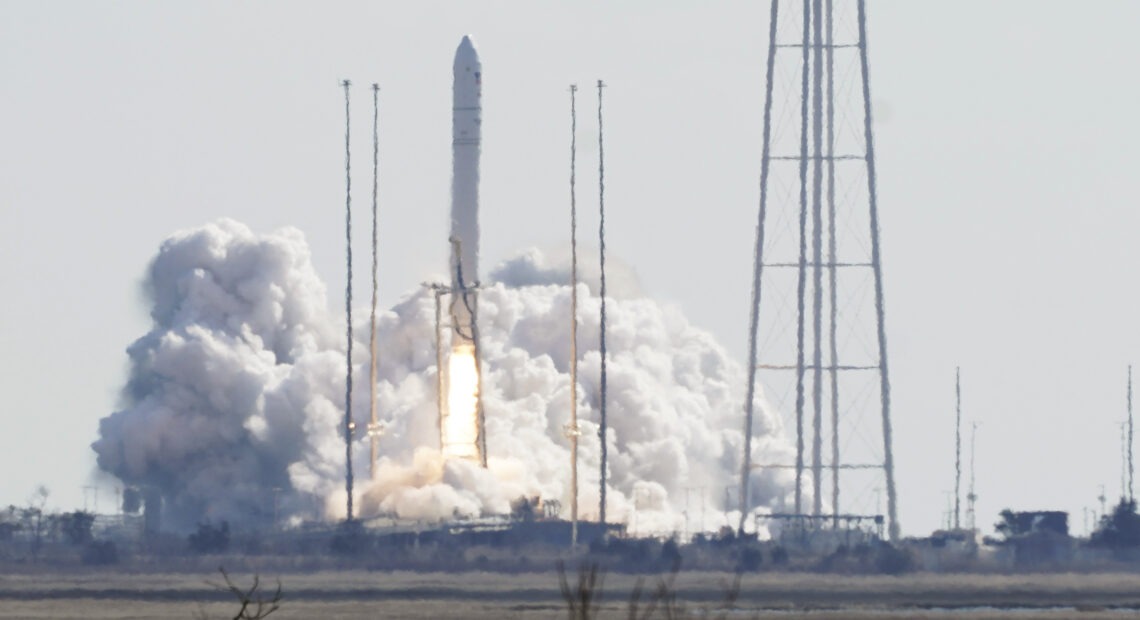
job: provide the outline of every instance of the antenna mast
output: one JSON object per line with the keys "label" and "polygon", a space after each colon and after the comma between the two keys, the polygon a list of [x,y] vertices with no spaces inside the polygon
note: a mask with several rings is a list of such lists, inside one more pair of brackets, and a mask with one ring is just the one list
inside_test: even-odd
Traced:
{"label": "antenna mast", "polygon": [[976,520],[975,505],[977,497],[975,490],[975,451],[976,433],[979,423],[975,421],[971,425],[970,454],[970,466],[969,489],[967,496],[967,527],[972,531],[976,529]]}
{"label": "antenna mast", "polygon": [[604,155],[602,113],[602,93],[605,85],[601,79],[597,80],[598,101],[599,180],[599,210],[600,214],[599,233],[600,277],[600,354],[601,361],[600,374],[600,422],[599,435],[601,443],[600,476],[599,521],[604,527],[606,521],[607,440],[607,387],[606,332],[606,298],[605,253]]}
{"label": "antenna mast", "polygon": [[369,470],[370,478],[375,479],[378,454],[378,442],[382,432],[377,413],[377,364],[378,360],[377,341],[377,321],[376,317],[378,298],[378,132],[378,84],[372,83],[374,109],[373,120],[373,172],[372,195],[372,227],[371,248],[372,252],[371,275],[372,290],[371,303],[370,326],[370,417],[368,428],[368,434],[370,441],[370,453]]}
{"label": "antenna mast", "polygon": [[956,407],[955,440],[955,470],[954,513],[953,528],[956,530],[960,529],[960,503],[961,465],[961,399],[960,376],[960,367],[956,369]]}
{"label": "antenna mast", "polygon": [[576,85],[570,85],[571,109],[570,192],[571,252],[571,325],[570,354],[570,400],[571,420],[565,429],[566,435],[571,441],[571,545],[576,547],[578,538],[578,456],[579,438],[581,434],[578,424],[577,368],[578,364],[577,341],[577,283],[576,200],[575,186],[576,182]]}
{"label": "antenna mast", "polygon": [[1128,474],[1127,497],[1130,502],[1134,502],[1134,473],[1133,450],[1133,429],[1132,386],[1132,368],[1129,364],[1128,369],[1127,396],[1127,458]]}
{"label": "antenna mast", "polygon": [[1120,493],[1121,501],[1124,501],[1128,495],[1128,485],[1127,472],[1128,458],[1127,451],[1128,447],[1127,436],[1127,420],[1119,422],[1120,432],[1120,455],[1121,459],[1120,464],[1121,468],[1120,475],[1121,492]]}
{"label": "antenna mast", "polygon": [[346,269],[347,274],[345,299],[346,307],[346,375],[344,428],[346,467],[346,521],[353,521],[353,484],[352,445],[354,426],[351,410],[352,384],[352,360],[353,338],[352,311],[352,248],[351,225],[351,187],[350,140],[349,89],[351,82],[347,79],[342,81],[345,95],[345,119],[346,123],[345,144],[346,194]]}

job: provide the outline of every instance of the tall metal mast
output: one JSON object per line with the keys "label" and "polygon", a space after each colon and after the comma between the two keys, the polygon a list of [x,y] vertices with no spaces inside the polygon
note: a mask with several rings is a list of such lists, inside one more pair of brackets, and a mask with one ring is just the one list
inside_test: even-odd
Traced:
{"label": "tall metal mast", "polygon": [[812,77],[814,163],[813,168],[812,234],[813,302],[813,426],[812,470],[813,490],[813,515],[817,517],[822,514],[823,453],[822,442],[823,425],[822,410],[823,362],[822,358],[823,240],[822,186],[823,182],[823,94],[822,90],[823,64],[823,31],[822,0],[814,0],[812,9],[814,14],[812,21],[813,60]]}
{"label": "tall metal mast", "polygon": [[797,297],[796,385],[795,417],[796,435],[795,487],[794,496],[794,513],[803,514],[804,426],[805,390],[805,355],[804,350],[807,259],[807,181],[809,162],[808,151],[809,101],[809,74],[811,43],[810,37],[811,7],[810,0],[803,0],[802,74],[801,81],[801,120],[799,162],[799,229],[798,233],[799,247]]}
{"label": "tall metal mast", "polygon": [[976,516],[975,507],[977,496],[975,488],[975,463],[976,433],[979,423],[975,421],[971,423],[970,454],[969,488],[967,496],[967,527],[972,531],[976,529]]}
{"label": "tall metal mast", "polygon": [[577,286],[578,282],[577,267],[576,216],[576,97],[577,85],[570,85],[571,111],[570,182],[571,267],[570,376],[570,403],[571,419],[565,430],[571,444],[571,544],[576,547],[578,538],[578,451],[581,432],[578,423],[577,369],[578,365],[577,340]]}
{"label": "tall metal mast", "polygon": [[956,368],[956,383],[955,387],[956,399],[955,444],[955,468],[954,513],[953,528],[956,530],[960,529],[960,507],[961,459],[961,399],[960,376],[960,368]]}
{"label": "tall metal mast", "polygon": [[1134,502],[1134,473],[1133,450],[1133,439],[1134,435],[1132,399],[1132,368],[1129,364],[1128,369],[1127,394],[1127,460],[1128,472],[1127,497],[1130,502]]}
{"label": "tall metal mast", "polygon": [[890,409],[890,387],[888,365],[880,240],[872,120],[867,44],[865,0],[857,0],[859,37],[858,44],[861,69],[864,112],[864,128],[870,214],[870,230],[872,249],[872,268],[874,273],[876,317],[879,351],[880,394],[882,411],[883,465],[886,481],[889,527],[889,536],[892,541],[898,540],[900,535],[897,510],[897,491],[895,486]]}
{"label": "tall metal mast", "polygon": [[345,119],[346,123],[345,138],[346,202],[346,268],[347,278],[345,298],[346,308],[346,377],[344,431],[346,466],[346,520],[353,521],[353,482],[352,443],[354,431],[354,424],[351,411],[352,399],[352,377],[353,363],[352,359],[353,339],[352,310],[352,248],[351,225],[351,185],[350,140],[349,91],[351,83],[348,79],[342,81],[345,97]]}
{"label": "tall metal mast", "polygon": [[[765,228],[768,194],[768,179],[771,159],[770,154],[771,116],[773,95],[774,67],[777,45],[777,32],[779,0],[771,1],[763,127],[763,140],[761,160],[759,216],[756,230],[750,318],[748,375],[745,409],[743,453],[739,499],[740,515],[737,534],[743,534],[746,518],[750,508],[749,481],[753,465],[751,444],[756,390],[757,358],[757,334],[762,290],[761,283],[764,261]],[[726,512],[728,511],[726,488]]]}
{"label": "tall metal mast", "polygon": [[1122,501],[1127,499],[1128,495],[1128,479],[1127,475],[1128,455],[1127,420],[1119,422],[1120,432],[1120,486],[1120,496]]}
{"label": "tall metal mast", "polygon": [[828,219],[828,237],[829,343],[831,410],[831,451],[833,528],[839,528],[840,484],[840,437],[839,390],[837,324],[838,315],[837,280],[836,191],[835,148],[834,61],[834,33],[833,0],[826,0],[826,37],[827,113],[826,127],[827,131],[826,163],[828,170],[827,189]]}
{"label": "tall metal mast", "polygon": [[377,321],[376,316],[378,300],[378,135],[378,84],[372,83],[374,109],[373,120],[373,172],[372,195],[372,225],[371,248],[372,252],[371,275],[372,288],[370,322],[370,374],[369,378],[370,410],[368,433],[370,444],[370,453],[369,470],[370,478],[375,478],[378,455],[378,442],[382,432],[377,413],[377,364],[378,360],[377,341]]}
{"label": "tall metal mast", "polygon": [[600,275],[600,392],[600,422],[599,435],[601,443],[599,521],[604,526],[606,522],[607,451],[607,365],[606,342],[606,291],[605,246],[604,157],[602,113],[602,93],[605,85],[600,78],[597,82],[598,103],[599,182],[599,210],[600,214],[599,233]]}

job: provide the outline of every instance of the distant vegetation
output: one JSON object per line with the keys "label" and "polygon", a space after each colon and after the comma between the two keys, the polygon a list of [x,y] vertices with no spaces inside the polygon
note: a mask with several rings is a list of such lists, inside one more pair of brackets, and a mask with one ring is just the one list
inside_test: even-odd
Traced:
{"label": "distant vegetation", "polygon": [[1090,545],[1114,549],[1135,549],[1140,547],[1140,517],[1137,513],[1137,505],[1134,499],[1121,499],[1118,505],[1113,509],[1112,513],[1102,517],[1098,526],[1090,538]]}

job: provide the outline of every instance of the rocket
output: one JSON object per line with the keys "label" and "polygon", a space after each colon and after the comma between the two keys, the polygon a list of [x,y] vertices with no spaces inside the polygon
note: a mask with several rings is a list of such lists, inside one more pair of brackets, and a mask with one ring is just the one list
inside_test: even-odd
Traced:
{"label": "rocket", "polygon": [[452,130],[453,167],[451,195],[451,280],[449,312],[452,329],[451,348],[446,371],[446,397],[440,412],[440,443],[444,458],[476,461],[486,468],[486,450],[481,395],[481,375],[479,365],[477,318],[478,259],[479,245],[478,204],[479,165],[481,142],[481,67],[478,55],[470,38],[465,36],[456,51],[453,69],[453,107]]}
{"label": "rocket", "polygon": [[478,54],[469,36],[464,36],[456,52],[453,69],[453,108],[452,129],[453,168],[451,195],[451,273],[453,300],[451,313],[454,329],[453,344],[469,343],[473,340],[472,319],[474,299],[473,288],[478,279],[479,230],[478,219],[479,164],[481,144],[481,66]]}

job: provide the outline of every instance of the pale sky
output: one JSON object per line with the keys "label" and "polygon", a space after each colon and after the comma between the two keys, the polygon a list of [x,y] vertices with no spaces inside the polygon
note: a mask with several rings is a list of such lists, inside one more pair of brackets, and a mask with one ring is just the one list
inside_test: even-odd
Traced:
{"label": "pale sky", "polygon": [[[244,2],[0,2],[0,389],[5,407],[0,428],[0,504],[23,503],[39,482],[49,487],[55,508],[80,507],[95,462],[89,446],[127,376],[125,347],[149,328],[139,284],[147,262],[168,234],[227,215],[263,232],[290,224],[305,232],[335,308],[343,285],[343,102],[338,80],[353,78],[358,222],[367,222],[369,82],[381,83],[381,299],[390,303],[445,265],[449,181],[451,60],[461,36],[472,34],[484,67],[484,139],[481,225],[484,269],[526,247],[561,248],[566,238],[567,85],[579,83],[583,117],[594,114],[593,80],[606,79],[607,250],[636,269],[649,295],[679,306],[693,323],[708,329],[743,364],[746,352],[751,256],[757,205],[768,6],[767,2]],[[962,365],[965,417],[983,421],[978,440],[978,523],[989,532],[1001,508],[1070,510],[1073,530],[1083,532],[1082,508],[1094,506],[1102,483],[1113,498],[1120,489],[1119,423],[1125,416],[1125,365],[1140,360],[1140,333],[1135,327],[1140,251],[1135,242],[1140,89],[1130,75],[1140,51],[1140,3],[1126,2],[868,0],[868,26],[901,525],[905,534],[922,534],[939,525],[953,481],[953,367]],[[596,229],[595,175],[581,174],[582,237]],[[585,168],[596,164],[595,121],[583,119],[579,143]],[[103,480],[99,507],[110,511],[114,484]]]}

